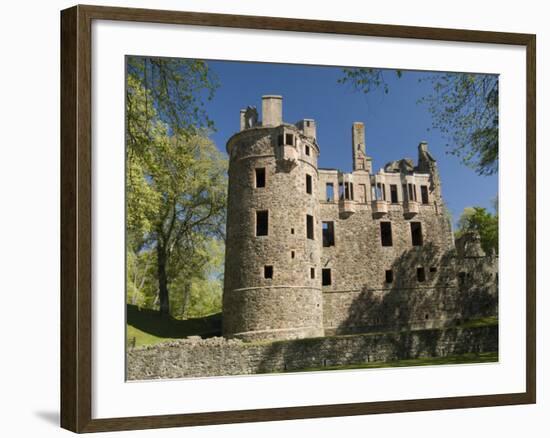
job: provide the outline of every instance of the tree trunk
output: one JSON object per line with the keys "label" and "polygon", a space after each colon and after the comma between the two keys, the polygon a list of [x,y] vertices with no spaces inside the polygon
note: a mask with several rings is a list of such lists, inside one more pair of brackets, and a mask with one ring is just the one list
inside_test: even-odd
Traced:
{"label": "tree trunk", "polygon": [[159,245],[157,248],[157,267],[158,273],[159,291],[160,313],[162,317],[170,317],[169,297],[167,281],[166,264],[166,253],[164,247]]}

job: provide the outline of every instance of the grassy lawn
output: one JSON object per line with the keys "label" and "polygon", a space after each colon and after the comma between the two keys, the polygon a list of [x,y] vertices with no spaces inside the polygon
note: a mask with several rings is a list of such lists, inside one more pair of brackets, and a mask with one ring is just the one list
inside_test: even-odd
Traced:
{"label": "grassy lawn", "polygon": [[371,362],[362,364],[309,368],[297,370],[290,370],[287,372],[325,371],[330,370],[341,370],[362,369],[375,368],[398,367],[409,367],[414,366],[437,365],[460,364],[494,362],[498,362],[498,352],[488,352],[486,353],[471,353],[446,357],[428,358],[409,359],[389,362]]}
{"label": "grassy lawn", "polygon": [[172,318],[168,319],[164,319],[160,317],[158,312],[145,309],[139,309],[135,306],[127,305],[127,345],[133,345],[137,347],[144,345],[150,345],[191,336],[200,336],[204,338],[221,335],[221,313],[211,315],[201,318],[182,320]]}

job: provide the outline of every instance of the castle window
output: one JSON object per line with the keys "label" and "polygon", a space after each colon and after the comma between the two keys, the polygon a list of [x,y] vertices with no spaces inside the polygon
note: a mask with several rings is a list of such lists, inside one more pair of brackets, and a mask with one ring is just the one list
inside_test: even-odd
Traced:
{"label": "castle window", "polygon": [[294,138],[293,134],[286,134],[285,137],[285,144],[288,145],[294,145]]}
{"label": "castle window", "polygon": [[310,277],[311,279],[315,279],[315,268],[310,268]]}
{"label": "castle window", "polygon": [[265,176],[266,178],[265,168],[256,168],[255,170],[255,174],[256,188],[260,188],[265,187],[266,180]]}
{"label": "castle window", "polygon": [[310,121],[306,121],[306,126],[309,127],[310,127]]}
{"label": "castle window", "polygon": [[309,194],[313,193],[312,192],[312,176],[308,174],[306,174],[306,192]]}
{"label": "castle window", "polygon": [[388,283],[392,283],[393,281],[393,270],[390,269],[385,271],[385,282]]}
{"label": "castle window", "polygon": [[334,232],[334,224],[333,220],[328,222],[322,222],[323,243],[323,247],[328,247],[333,246],[335,245]]}
{"label": "castle window", "polygon": [[331,269],[327,268],[323,268],[325,269],[322,269],[322,286],[327,286],[332,284],[331,273]]}
{"label": "castle window", "polygon": [[340,199],[353,200],[354,198],[353,187],[353,183],[347,182],[343,182],[345,183],[340,183]]}
{"label": "castle window", "polygon": [[264,236],[268,235],[268,211],[264,210],[262,211],[257,211],[256,214],[256,236]]}
{"label": "castle window", "polygon": [[307,238],[313,240],[314,238],[314,229],[313,216],[309,215],[306,215],[306,228]]}
{"label": "castle window", "polygon": [[278,146],[283,146],[284,144],[284,136],[285,135],[281,134],[279,135],[278,136]]}
{"label": "castle window", "polygon": [[291,251],[291,258],[294,259],[295,257],[295,251]]}
{"label": "castle window", "polygon": [[333,202],[334,200],[334,187],[333,183],[326,183],[326,198],[327,202]]}
{"label": "castle window", "polygon": [[268,279],[272,279],[273,277],[273,266],[271,265],[265,265],[264,268],[264,278]]}
{"label": "castle window", "polygon": [[417,281],[420,282],[424,282],[426,279],[425,271],[424,267],[419,267],[418,266],[416,276],[417,274]]}
{"label": "castle window", "polygon": [[397,189],[397,185],[393,184],[391,184],[390,187],[390,193],[391,203],[398,203],[398,196]]}
{"label": "castle window", "polygon": [[460,285],[464,285],[465,284],[466,276],[466,272],[459,272],[459,283]]}
{"label": "castle window", "polygon": [[408,199],[411,201],[416,201],[416,189],[415,185],[411,184],[408,184],[408,188],[409,194]]}
{"label": "castle window", "polygon": [[412,243],[413,246],[422,246],[423,244],[422,228],[422,224],[419,222],[411,222],[410,225],[411,229]]}
{"label": "castle window", "polygon": [[426,185],[421,185],[421,196],[422,202],[423,204],[427,204],[429,203],[428,188]]}
{"label": "castle window", "polygon": [[431,266],[433,267],[430,267],[430,273],[435,273],[437,272],[437,268],[435,266]]}
{"label": "castle window", "polygon": [[392,246],[392,235],[391,222],[380,222],[381,240],[382,247],[383,246]]}
{"label": "castle window", "polygon": [[308,156],[310,156],[310,149],[309,145],[305,145],[305,154]]}
{"label": "castle window", "polygon": [[295,233],[294,228],[291,228],[291,234],[294,234]]}

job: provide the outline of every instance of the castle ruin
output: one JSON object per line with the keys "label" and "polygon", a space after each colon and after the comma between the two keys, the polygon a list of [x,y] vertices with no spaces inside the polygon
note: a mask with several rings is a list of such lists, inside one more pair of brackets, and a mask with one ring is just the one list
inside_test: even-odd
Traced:
{"label": "castle ruin", "polygon": [[262,96],[262,121],[253,106],[240,111],[240,130],[228,140],[229,170],[225,272],[223,302],[223,336],[247,341],[291,339],[393,330],[449,327],[471,318],[498,314],[498,256],[483,253],[477,235],[467,234],[455,242],[450,221],[443,201],[437,163],[424,141],[418,145],[418,160],[402,159],[390,162],[377,172],[373,172],[372,159],[367,153],[364,124],[356,121],[352,126],[352,151],[353,169],[351,173],[318,167],[319,147],[314,119],[304,119],[294,124],[284,123],[282,96]]}

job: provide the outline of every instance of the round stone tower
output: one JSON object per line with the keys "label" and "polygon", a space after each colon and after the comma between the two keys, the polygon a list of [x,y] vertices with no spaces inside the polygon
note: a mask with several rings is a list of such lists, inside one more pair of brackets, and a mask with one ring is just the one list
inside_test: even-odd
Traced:
{"label": "round stone tower", "polygon": [[288,339],[323,336],[323,320],[320,261],[322,232],[319,221],[318,184],[317,164],[319,149],[316,143],[315,121],[306,119],[294,125],[282,122],[282,96],[262,96],[262,122],[258,121],[257,109],[250,107],[241,111],[241,131],[233,135],[226,144],[229,157],[229,172],[225,274],[223,302],[223,336],[248,340],[271,339]]}

